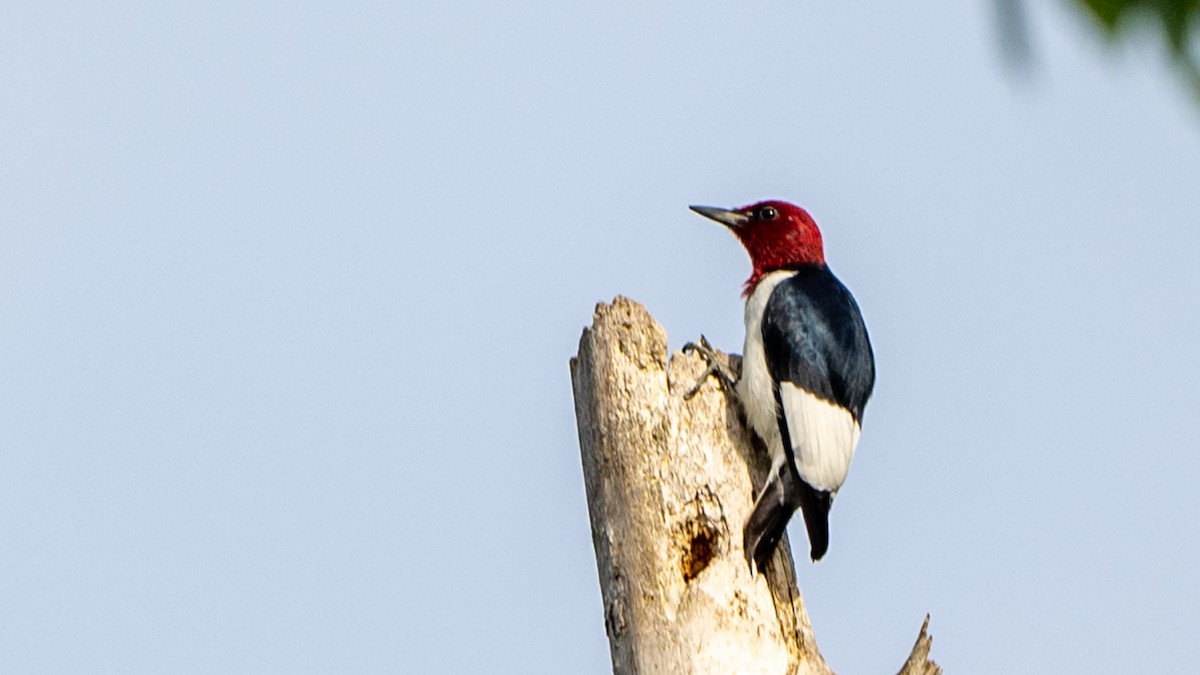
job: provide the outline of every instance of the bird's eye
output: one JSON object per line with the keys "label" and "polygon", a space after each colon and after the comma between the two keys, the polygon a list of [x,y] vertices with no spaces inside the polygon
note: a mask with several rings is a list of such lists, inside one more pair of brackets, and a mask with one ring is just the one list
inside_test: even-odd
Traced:
{"label": "bird's eye", "polygon": [[775,219],[778,214],[776,208],[769,206],[765,206],[760,208],[757,215],[759,220],[764,221],[770,221]]}

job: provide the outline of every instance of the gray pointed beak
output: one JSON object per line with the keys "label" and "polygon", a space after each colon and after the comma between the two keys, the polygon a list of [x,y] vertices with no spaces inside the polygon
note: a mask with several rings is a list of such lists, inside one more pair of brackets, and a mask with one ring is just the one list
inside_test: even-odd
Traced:
{"label": "gray pointed beak", "polygon": [[736,211],[716,207],[700,206],[688,206],[691,210],[701,215],[727,226],[732,229],[737,229],[743,226],[750,220],[749,216]]}

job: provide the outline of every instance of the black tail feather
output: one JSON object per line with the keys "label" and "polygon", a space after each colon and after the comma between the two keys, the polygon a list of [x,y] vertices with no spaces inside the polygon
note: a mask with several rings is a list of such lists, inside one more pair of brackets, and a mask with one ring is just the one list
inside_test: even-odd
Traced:
{"label": "black tail feather", "polygon": [[757,570],[763,570],[786,530],[786,526],[792,515],[799,506],[797,482],[788,469],[785,467],[771,474],[758,497],[744,530],[743,546],[747,561]]}
{"label": "black tail feather", "polygon": [[799,501],[805,524],[810,544],[810,555],[813,562],[819,561],[827,552],[829,543],[828,515],[831,507],[832,499],[832,493],[815,489],[803,481],[797,481],[799,489]]}
{"label": "black tail feather", "polygon": [[763,570],[784,534],[788,522],[797,508],[802,510],[810,543],[812,561],[818,561],[825,555],[829,544],[828,515],[831,506],[832,496],[829,492],[817,490],[794,476],[794,472],[785,467],[771,475],[759,496],[745,527],[743,545],[747,560],[757,570]]}

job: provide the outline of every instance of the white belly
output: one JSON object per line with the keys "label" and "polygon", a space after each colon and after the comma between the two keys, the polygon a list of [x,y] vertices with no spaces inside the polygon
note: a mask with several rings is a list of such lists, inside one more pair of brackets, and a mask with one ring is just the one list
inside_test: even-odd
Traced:
{"label": "white belly", "polygon": [[752,430],[763,440],[770,452],[775,468],[782,466],[785,460],[777,419],[777,410],[772,379],[766,363],[762,339],[762,318],[769,297],[777,285],[796,273],[788,271],[777,271],[765,275],[759,282],[746,302],[745,313],[745,339],[743,351],[742,375],[737,384],[737,392]]}

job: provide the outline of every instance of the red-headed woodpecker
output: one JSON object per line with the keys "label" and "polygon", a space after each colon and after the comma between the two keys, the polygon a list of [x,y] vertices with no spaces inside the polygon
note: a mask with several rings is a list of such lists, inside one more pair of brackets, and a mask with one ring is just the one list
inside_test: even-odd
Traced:
{"label": "red-headed woodpecker", "polygon": [[750,425],[772,454],[772,468],[744,529],[743,549],[759,570],[763,569],[778,544],[795,509],[802,509],[814,562],[828,551],[828,513],[834,496],[844,482],[859,438],[863,411],[874,385],[875,367],[867,331],[855,299],[825,264],[822,235],[807,211],[786,202],[766,201],[732,210],[692,205],[691,210],[729,227],[748,251],[754,269],[745,286],[745,337],[741,378],[733,385]]}

